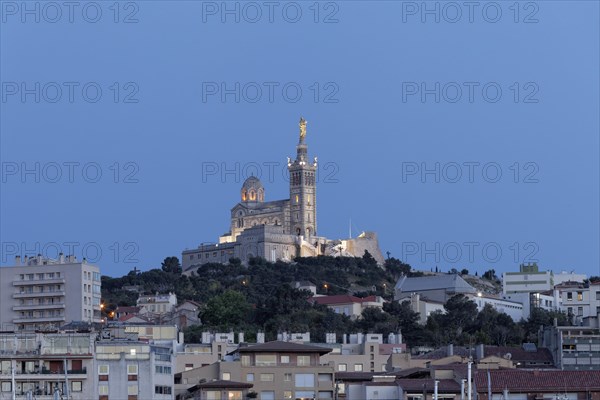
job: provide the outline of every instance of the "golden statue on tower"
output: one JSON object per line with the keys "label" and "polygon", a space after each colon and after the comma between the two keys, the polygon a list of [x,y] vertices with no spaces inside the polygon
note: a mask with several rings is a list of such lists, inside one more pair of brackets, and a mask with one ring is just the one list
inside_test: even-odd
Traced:
{"label": "golden statue on tower", "polygon": [[300,130],[300,142],[303,143],[306,136],[306,127],[307,121],[302,117],[301,116],[299,124]]}

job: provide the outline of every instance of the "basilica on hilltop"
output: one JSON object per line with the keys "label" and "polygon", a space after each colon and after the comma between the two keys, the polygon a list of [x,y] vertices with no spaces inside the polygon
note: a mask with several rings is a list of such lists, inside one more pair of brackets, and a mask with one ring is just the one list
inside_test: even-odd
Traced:
{"label": "basilica on hilltop", "polygon": [[289,173],[289,199],[270,201],[266,201],[265,188],[257,177],[251,176],[243,183],[240,193],[240,201],[231,210],[230,230],[219,238],[218,243],[200,245],[194,249],[184,250],[182,254],[182,264],[184,273],[190,273],[197,267],[208,262],[227,263],[231,257],[239,258],[245,265],[251,257],[261,257],[273,262],[277,260],[290,261],[299,256],[306,257],[322,255],[362,257],[367,249],[380,264],[384,261],[378,244],[377,235],[373,232],[364,232],[355,238],[332,240],[318,235],[317,224],[317,199],[316,192],[317,156],[310,160],[306,140],[306,129],[307,121],[301,118],[299,124],[300,130],[295,159],[288,158],[287,166]]}

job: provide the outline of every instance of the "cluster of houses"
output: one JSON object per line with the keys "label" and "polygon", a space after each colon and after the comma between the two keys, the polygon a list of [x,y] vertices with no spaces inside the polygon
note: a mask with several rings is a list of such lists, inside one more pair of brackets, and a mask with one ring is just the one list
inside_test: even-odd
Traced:
{"label": "cluster of houses", "polygon": [[280,333],[275,341],[266,341],[263,332],[248,338],[243,332],[203,333],[200,343],[184,343],[183,334],[176,325],[112,324],[97,330],[72,325],[56,331],[38,332],[0,332],[0,399],[144,400],[155,399],[243,400],[256,398],[260,400],[299,399],[391,400],[540,399],[600,400],[600,358],[589,358],[600,345],[600,333],[597,329],[555,328],[548,331],[562,347],[573,347],[582,358],[586,352],[589,363],[567,362],[567,354],[557,360],[550,349],[527,343],[520,347],[505,347],[478,345],[463,347],[450,345],[435,349],[414,349],[408,352],[400,333],[384,337],[380,334],[327,334],[324,342],[312,341],[309,333]]}
{"label": "cluster of houses", "polygon": [[477,289],[458,274],[435,274],[419,277],[403,277],[396,283],[394,296],[396,301],[409,301],[414,311],[419,313],[421,323],[425,323],[431,313],[438,310],[444,311],[444,305],[453,295],[462,294],[475,302],[480,312],[487,304],[510,316],[516,322],[522,319],[527,320],[534,308],[541,308],[550,311],[561,311],[567,314],[575,325],[594,327],[599,328],[600,300],[600,281],[590,282],[585,275],[563,272],[555,275],[552,271],[540,271],[537,264],[522,264],[518,272],[507,272],[503,274],[501,294]]}

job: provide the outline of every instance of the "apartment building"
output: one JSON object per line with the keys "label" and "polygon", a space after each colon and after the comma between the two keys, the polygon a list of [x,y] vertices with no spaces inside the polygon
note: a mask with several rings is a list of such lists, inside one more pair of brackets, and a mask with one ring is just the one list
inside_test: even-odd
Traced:
{"label": "apartment building", "polygon": [[171,347],[152,344],[151,342],[135,340],[113,340],[99,341],[96,345],[96,349],[94,371],[96,383],[96,389],[93,397],[102,400],[134,400],[141,399],[169,400],[174,398],[173,383],[174,376],[173,365],[173,351]]}
{"label": "apartment building", "polygon": [[7,333],[0,333],[0,399],[42,399],[63,398],[73,400],[88,400],[94,398],[94,389],[93,360],[95,333],[77,332],[38,333],[23,331]]}
{"label": "apartment building", "polygon": [[572,322],[576,325],[586,325],[594,327],[598,327],[598,317],[600,313],[600,282],[587,283],[567,282],[556,286],[555,288],[561,301],[561,310],[571,317]]}
{"label": "apartment building", "polygon": [[579,326],[555,326],[545,328],[540,335],[540,346],[548,348],[552,354],[555,363],[557,367],[563,370],[600,370],[600,329],[596,328]]}
{"label": "apartment building", "polygon": [[185,344],[177,354],[176,373],[209,365],[222,360],[227,354],[236,350],[239,343],[244,343],[244,333],[238,333],[238,344],[234,340],[235,337],[233,332],[225,333],[217,333],[203,332],[201,338],[201,343]]}
{"label": "apartment building", "polygon": [[335,372],[333,363],[325,363],[320,360],[321,356],[330,352],[330,348],[283,341],[275,341],[251,345],[244,345],[235,350],[230,356],[220,362],[216,363],[177,374],[175,381],[178,386],[178,394],[181,398],[191,388],[204,382],[217,381],[229,381],[250,384],[254,385],[252,389],[257,395],[258,400],[312,399],[333,399],[335,387]]}
{"label": "apartment building", "polygon": [[22,262],[20,256],[16,257],[14,266],[0,267],[0,328],[7,331],[18,330],[32,330],[51,327],[59,327],[72,321],[82,321],[96,323],[101,322],[101,277],[99,268],[84,261],[80,262],[73,256],[66,257],[60,254],[58,259],[49,259],[41,256],[33,257],[25,257]]}
{"label": "apartment building", "polygon": [[137,305],[140,309],[139,313],[142,315],[146,314],[155,315],[167,314],[173,311],[177,305],[177,298],[174,293],[162,294],[157,293],[154,295],[146,295],[140,296],[137,300]]}
{"label": "apartment building", "polygon": [[384,343],[382,334],[360,334],[343,335],[343,343],[336,343],[335,333],[327,333],[327,341],[323,346],[331,347],[331,351],[321,357],[321,362],[331,364],[332,362],[336,371],[341,372],[385,372],[388,368],[388,361],[392,354],[402,353],[406,351],[406,345],[401,342],[402,338],[401,334],[393,334],[388,335],[388,343]]}
{"label": "apartment building", "polygon": [[552,290],[554,286],[554,279],[552,271],[540,271],[537,263],[533,263],[529,264],[521,264],[520,267],[519,272],[507,272],[503,273],[503,294],[522,293],[540,293]]}

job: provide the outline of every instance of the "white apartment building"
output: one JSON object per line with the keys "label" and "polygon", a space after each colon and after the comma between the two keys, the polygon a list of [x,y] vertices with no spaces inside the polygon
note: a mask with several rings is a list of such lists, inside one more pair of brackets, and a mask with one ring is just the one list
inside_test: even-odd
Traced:
{"label": "white apartment building", "polygon": [[571,317],[574,324],[579,325],[589,325],[593,327],[598,327],[598,318],[600,314],[600,282],[596,282],[589,284],[570,282],[555,286],[561,301],[561,310]]}
{"label": "white apartment building", "polygon": [[538,264],[535,263],[531,264],[520,264],[520,272],[507,272],[503,273],[503,294],[524,293],[539,293],[548,291],[553,289],[554,286],[553,271],[539,271]]}
{"label": "white apartment building", "polygon": [[139,315],[150,314],[159,315],[166,314],[170,312],[174,311],[177,305],[177,298],[174,293],[162,294],[157,293],[154,295],[143,295],[138,298],[137,303],[137,307],[140,307]]}
{"label": "white apartment building", "polygon": [[73,321],[82,321],[96,323],[101,322],[101,280],[100,269],[96,266],[89,264],[84,260],[79,263],[74,256],[65,257],[62,253],[57,260],[45,258],[40,255],[36,257],[25,257],[22,262],[20,256],[16,257],[14,266],[0,267],[0,328],[7,331],[18,330],[33,330],[52,326],[57,327]]}
{"label": "white apartment building", "polygon": [[168,346],[162,346],[135,340],[113,340],[107,341],[101,341],[96,344],[95,365],[94,370],[96,385],[94,396],[89,398],[96,398],[100,400],[140,400],[144,399],[169,400],[174,398],[173,384],[174,374],[173,349]]}

